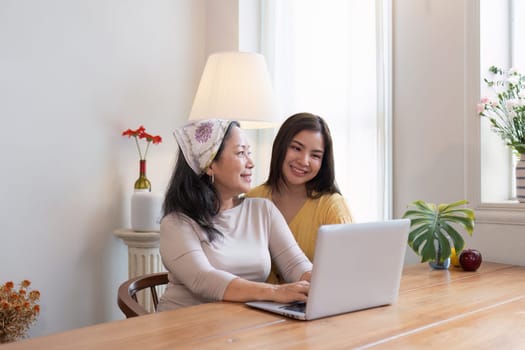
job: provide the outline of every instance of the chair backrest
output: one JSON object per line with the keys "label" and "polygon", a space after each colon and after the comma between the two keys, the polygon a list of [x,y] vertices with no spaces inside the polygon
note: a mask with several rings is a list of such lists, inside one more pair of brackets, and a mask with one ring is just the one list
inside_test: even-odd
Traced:
{"label": "chair backrest", "polygon": [[150,288],[149,289],[155,311],[157,310],[158,300],[158,296],[156,287],[167,284],[168,282],[168,276],[167,272],[160,272],[158,273],[148,274],[135,277],[128,280],[121,284],[118,290],[118,305],[121,311],[129,318],[147,314],[149,313],[144,306],[140,305],[137,298],[137,292]]}

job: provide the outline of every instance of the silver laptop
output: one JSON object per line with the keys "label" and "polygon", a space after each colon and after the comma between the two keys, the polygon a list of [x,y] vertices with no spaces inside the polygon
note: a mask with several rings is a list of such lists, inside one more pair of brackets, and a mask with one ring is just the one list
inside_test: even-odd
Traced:
{"label": "silver laptop", "polygon": [[300,303],[282,304],[274,302],[248,302],[247,305],[293,318],[303,320],[308,320],[375,307],[393,304],[397,301],[401,276],[403,267],[410,223],[410,219],[400,219],[376,222],[348,224],[326,225],[319,227],[309,293],[307,303]]}

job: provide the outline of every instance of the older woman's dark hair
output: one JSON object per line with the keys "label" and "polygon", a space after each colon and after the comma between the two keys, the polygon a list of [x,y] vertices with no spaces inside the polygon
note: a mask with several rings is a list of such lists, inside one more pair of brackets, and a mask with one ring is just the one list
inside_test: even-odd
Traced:
{"label": "older woman's dark hair", "polygon": [[319,132],[322,134],[324,142],[324,151],[321,168],[316,176],[311,180],[306,183],[307,195],[311,198],[317,198],[326,193],[341,193],[336,183],[335,178],[333,147],[331,135],[327,124],[322,118],[316,115],[308,113],[298,113],[288,118],[282,125],[279,130],[273,143],[269,177],[266,183],[270,187],[279,191],[283,180],[282,166],[288,149],[295,135],[304,130]]}
{"label": "older woman's dark hair", "polygon": [[[210,242],[223,234],[212,225],[212,218],[219,213],[220,207],[220,201],[217,190],[211,180],[211,177],[206,174],[197,175],[191,168],[184,157],[183,153],[179,146],[178,158],[164,199],[163,208],[163,214],[166,216],[174,212],[180,213],[185,215],[192,219],[204,229]],[[215,160],[220,159],[225,143],[230,137],[232,126],[240,127],[238,122],[234,121],[229,124],[224,137],[214,159]]]}

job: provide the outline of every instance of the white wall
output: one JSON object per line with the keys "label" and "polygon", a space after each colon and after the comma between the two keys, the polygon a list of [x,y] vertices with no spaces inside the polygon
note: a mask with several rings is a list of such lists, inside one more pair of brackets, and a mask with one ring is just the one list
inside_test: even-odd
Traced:
{"label": "white wall", "polygon": [[[472,44],[467,19],[474,0],[394,0],[393,5],[393,61],[394,76],[393,97],[394,111],[393,115],[394,159],[394,217],[401,217],[409,202],[420,199],[436,203],[450,202],[462,199],[469,199],[475,208],[480,208],[478,201],[479,193],[479,161],[468,157],[477,156],[471,149],[479,149],[479,139],[467,136],[473,134],[471,118],[477,118],[475,111],[475,102],[469,103],[471,83],[468,79],[470,66],[479,67],[468,54]],[[525,228],[502,220],[503,224],[477,223],[473,237],[467,239],[467,246],[480,250],[485,260],[525,265]],[[418,262],[417,257],[410,251],[407,257],[408,262]],[[513,223],[521,221],[513,217]],[[476,215],[481,217],[481,213],[476,210]]]}
{"label": "white wall", "polygon": [[206,52],[206,56],[213,53],[223,51],[231,51],[238,50],[239,44],[239,1],[243,0],[225,0],[215,1],[209,0],[207,3],[207,14],[206,33],[207,39]]}
{"label": "white wall", "polygon": [[118,284],[127,278],[127,250],[123,242],[113,236],[113,229],[129,226],[129,201],[134,181],[138,175],[138,155],[132,140],[120,136],[123,130],[144,124],[147,130],[164,138],[163,144],[152,147],[148,156],[148,175],[155,190],[163,191],[169,179],[176,147],[170,131],[186,120],[206,56],[206,2],[202,0],[94,0],[84,1],[54,0],[2,0],[0,4],[0,112],[2,131],[0,146],[2,153],[0,180],[0,281],[30,279],[42,295],[40,317],[31,331],[32,335],[42,335],[123,317],[115,303]]}

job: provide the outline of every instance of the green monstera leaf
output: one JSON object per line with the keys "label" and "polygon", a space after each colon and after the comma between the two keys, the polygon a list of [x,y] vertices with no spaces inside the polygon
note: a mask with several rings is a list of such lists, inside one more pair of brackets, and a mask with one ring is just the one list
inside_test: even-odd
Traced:
{"label": "green monstera leaf", "polygon": [[404,213],[403,217],[411,219],[411,230],[408,237],[408,244],[413,250],[417,254],[421,257],[421,262],[432,261],[436,260],[436,249],[440,250],[440,262],[451,256],[451,245],[455,248],[456,252],[460,252],[464,248],[465,242],[462,236],[453,226],[453,224],[458,224],[466,229],[467,233],[471,236],[473,232],[475,218],[473,210],[462,206],[468,203],[465,199],[449,204],[440,204],[438,205],[420,200],[410,203],[408,210]]}

